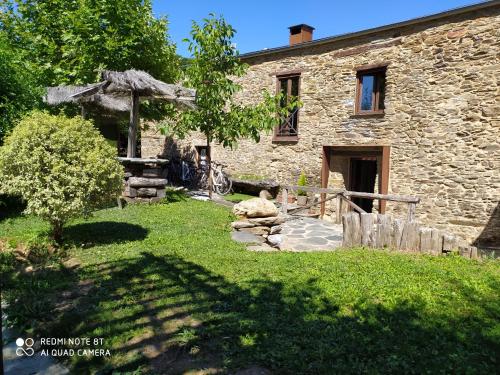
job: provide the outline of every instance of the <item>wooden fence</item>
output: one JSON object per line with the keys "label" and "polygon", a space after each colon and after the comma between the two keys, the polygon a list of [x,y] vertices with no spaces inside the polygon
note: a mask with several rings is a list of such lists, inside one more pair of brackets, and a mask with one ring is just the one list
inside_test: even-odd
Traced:
{"label": "wooden fence", "polygon": [[[355,211],[361,214],[367,214],[364,210],[353,202],[351,198],[362,198],[407,203],[408,205],[408,221],[414,221],[416,205],[421,200],[417,197],[402,195],[397,195],[370,193],[350,191],[342,189],[321,188],[291,185],[282,186],[282,211],[287,214],[288,210],[288,197],[289,191],[296,191],[300,190],[312,193],[321,194],[321,200],[302,207],[302,209],[306,209],[318,204],[322,207],[321,211],[323,217],[324,211],[324,206],[326,202],[333,199],[337,199],[336,220],[337,223],[341,223],[343,209],[343,205],[346,204]],[[328,193],[332,196],[327,197]]]}
{"label": "wooden fence", "polygon": [[342,215],[343,233],[343,247],[354,247],[361,246],[373,248],[388,248],[412,252],[418,252],[435,255],[439,255],[451,252],[457,252],[461,255],[468,258],[478,258],[477,248],[467,244],[459,238],[455,236],[434,228],[422,227],[415,221],[411,221],[399,219],[393,219],[389,215],[365,213],[350,212]]}

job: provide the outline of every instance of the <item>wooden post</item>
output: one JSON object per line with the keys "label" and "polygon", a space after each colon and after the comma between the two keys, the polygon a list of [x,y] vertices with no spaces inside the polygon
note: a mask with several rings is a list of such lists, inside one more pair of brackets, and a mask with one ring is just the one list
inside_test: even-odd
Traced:
{"label": "wooden post", "polygon": [[343,230],[343,247],[352,247],[359,246],[361,243],[360,217],[360,216],[357,212],[348,212],[342,216]]}
{"label": "wooden post", "polygon": [[436,255],[441,255],[442,251],[443,243],[443,236],[442,232],[437,229],[433,228],[431,231],[431,254]]}
{"label": "wooden post", "polygon": [[340,194],[337,194],[336,199],[337,202],[336,207],[337,212],[336,213],[336,223],[339,224],[342,222],[342,214],[343,204],[343,200]]}
{"label": "wooden post", "polygon": [[[323,146],[322,151],[322,157],[321,180],[321,188],[327,188],[328,184],[329,173],[330,163],[330,148],[327,146]],[[320,214],[322,218],[325,214],[326,208],[326,203],[322,202],[320,208]],[[321,193],[320,199],[325,202],[326,193]]]}
{"label": "wooden post", "polygon": [[401,243],[404,226],[405,225],[403,220],[401,219],[395,219],[393,222],[392,228],[391,241],[391,247],[395,249],[401,249]]}
{"label": "wooden post", "polygon": [[417,222],[406,222],[404,226],[401,241],[401,249],[414,252],[417,252],[419,248],[419,226]]}
{"label": "wooden post", "polygon": [[287,214],[288,206],[288,190],[285,186],[285,188],[283,188],[282,197],[282,212],[285,214]]}
{"label": "wooden post", "polygon": [[430,254],[432,253],[432,229],[423,227],[424,228],[420,228],[419,232],[420,240],[420,252]]}
{"label": "wooden post", "polygon": [[128,135],[127,158],[136,158],[137,137],[137,133],[139,122],[139,94],[132,89],[131,96],[131,108],[129,122]]}
{"label": "wooden post", "polygon": [[366,247],[371,247],[372,245],[373,220],[373,215],[370,213],[361,213],[360,216],[361,238],[361,244]]}
{"label": "wooden post", "polygon": [[377,216],[377,229],[375,233],[375,239],[374,243],[376,248],[382,248],[389,247],[391,244],[392,222],[392,219],[389,215],[379,214]]}
{"label": "wooden post", "polygon": [[415,212],[416,204],[414,203],[409,203],[408,206],[408,222],[413,222],[415,218]]}
{"label": "wooden post", "polygon": [[[389,178],[389,172],[390,168],[389,164],[390,162],[390,146],[382,146],[381,168],[381,172],[379,186],[379,194],[388,194]],[[382,199],[379,202],[379,212],[384,215],[386,208],[386,201]]]}

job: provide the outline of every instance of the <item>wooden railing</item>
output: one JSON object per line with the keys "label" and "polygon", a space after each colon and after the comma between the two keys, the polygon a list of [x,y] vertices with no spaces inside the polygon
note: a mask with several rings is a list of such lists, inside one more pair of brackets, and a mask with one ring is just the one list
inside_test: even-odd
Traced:
{"label": "wooden railing", "polygon": [[[288,210],[288,192],[301,190],[307,192],[314,193],[322,195],[322,199],[319,201],[300,208],[305,209],[318,205],[324,206],[327,201],[337,198],[336,222],[341,223],[343,204],[344,202],[350,206],[351,208],[359,213],[367,213],[363,209],[353,202],[351,198],[361,198],[406,203],[408,204],[408,221],[411,222],[415,220],[415,214],[416,204],[420,202],[420,198],[412,196],[387,194],[382,194],[361,192],[349,191],[342,189],[321,188],[291,185],[282,186],[282,211],[287,214]],[[327,198],[327,194],[333,195]]]}

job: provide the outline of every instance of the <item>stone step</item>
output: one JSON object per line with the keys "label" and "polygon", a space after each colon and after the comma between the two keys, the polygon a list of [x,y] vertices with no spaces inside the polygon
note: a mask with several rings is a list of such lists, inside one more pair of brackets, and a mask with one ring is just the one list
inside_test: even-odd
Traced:
{"label": "stone step", "polygon": [[130,177],[128,180],[128,185],[131,187],[157,187],[164,188],[167,184],[167,179],[154,178],[136,177]]}

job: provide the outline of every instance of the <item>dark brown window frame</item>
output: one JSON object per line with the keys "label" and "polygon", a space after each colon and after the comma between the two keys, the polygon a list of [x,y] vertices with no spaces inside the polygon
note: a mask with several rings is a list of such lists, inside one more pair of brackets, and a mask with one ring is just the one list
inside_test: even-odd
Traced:
{"label": "dark brown window frame", "polygon": [[[372,108],[379,108],[380,104],[381,83],[380,76],[383,76],[385,81],[387,69],[387,64],[375,64],[362,67],[356,68],[356,86],[355,109],[355,115],[361,116],[364,115],[382,115],[385,113],[384,109],[361,110],[362,88],[362,77],[366,75],[376,75],[375,83],[376,87],[372,100]],[[383,90],[385,91],[385,85]],[[384,99],[385,97],[385,92],[384,93]]]}
{"label": "dark brown window frame", "polygon": [[[291,71],[289,72],[280,74],[276,74],[276,92],[278,95],[281,91],[281,80],[288,79],[287,84],[287,96],[291,98],[291,79],[298,78],[298,96],[300,99],[301,89],[301,71]],[[275,126],[273,133],[273,142],[297,142],[299,138],[298,135],[298,129],[299,119],[300,110],[298,109],[296,114],[297,118],[296,122],[297,124],[297,135],[279,135],[278,132],[281,125]]]}

